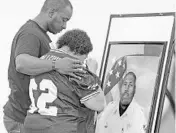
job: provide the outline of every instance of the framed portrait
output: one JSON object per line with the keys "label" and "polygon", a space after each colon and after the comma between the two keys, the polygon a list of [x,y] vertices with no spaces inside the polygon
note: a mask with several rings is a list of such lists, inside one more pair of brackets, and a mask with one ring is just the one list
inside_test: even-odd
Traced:
{"label": "framed portrait", "polygon": [[170,66],[174,49],[175,25],[175,13],[151,13],[149,14],[127,14],[111,15],[108,28],[106,41],[99,75],[102,82],[102,86],[106,99],[106,105],[105,109],[101,114],[97,122],[96,133],[112,133],[116,132],[125,133],[129,132],[132,133],[158,133],[160,125],[164,100],[167,84],[168,77],[170,70]]}

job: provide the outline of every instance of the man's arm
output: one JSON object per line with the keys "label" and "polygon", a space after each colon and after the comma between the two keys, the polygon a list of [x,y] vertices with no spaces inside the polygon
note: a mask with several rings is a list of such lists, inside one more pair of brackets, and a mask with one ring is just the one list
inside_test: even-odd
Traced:
{"label": "man's arm", "polygon": [[[38,58],[40,54],[39,53],[41,45],[41,43],[39,39],[34,35],[29,33],[25,33],[21,35],[18,40],[17,45],[15,52],[15,56],[16,70],[21,73],[23,73],[29,75],[37,75],[42,73],[47,72],[52,70],[52,61],[47,60],[43,60],[39,58]],[[67,58],[63,58],[55,62],[55,69],[61,73],[65,74],[69,74],[77,78],[79,78],[72,73],[74,72],[85,72],[77,68],[83,67],[80,61]]]}
{"label": "man's arm", "polygon": [[29,75],[37,75],[42,73],[47,72],[52,70],[52,61],[50,60],[43,60],[39,58],[26,54],[21,54],[17,56],[16,59],[16,70],[21,73]]}
{"label": "man's arm", "polygon": [[[16,70],[21,73],[23,73],[29,75],[37,75],[42,73],[47,72],[52,70],[52,65],[53,65],[51,60],[46,60],[35,57],[28,54],[21,54],[16,57]],[[55,69],[59,72],[65,74],[69,74],[73,76],[78,77],[71,72],[84,72],[82,69],[82,71],[79,69],[77,68],[82,68],[81,62],[79,60],[75,60],[70,58],[62,58],[64,59],[60,59],[55,62]]]}

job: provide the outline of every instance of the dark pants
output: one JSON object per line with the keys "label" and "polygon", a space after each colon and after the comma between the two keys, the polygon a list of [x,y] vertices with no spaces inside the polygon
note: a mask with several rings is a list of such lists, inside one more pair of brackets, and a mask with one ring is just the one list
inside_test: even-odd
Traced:
{"label": "dark pants", "polygon": [[8,133],[24,133],[23,130],[23,124],[20,123],[8,117],[9,116],[4,115],[3,119],[4,125]]}

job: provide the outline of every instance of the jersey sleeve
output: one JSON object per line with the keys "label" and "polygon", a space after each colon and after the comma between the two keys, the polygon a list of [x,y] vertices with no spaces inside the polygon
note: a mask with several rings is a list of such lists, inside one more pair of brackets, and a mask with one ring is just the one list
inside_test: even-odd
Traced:
{"label": "jersey sleeve", "polygon": [[75,79],[77,78],[70,77],[69,79],[73,84],[75,87],[75,89],[74,90],[77,95],[80,99],[80,102],[83,103],[88,100],[92,98],[98,94],[100,93],[100,81],[98,77],[95,74],[91,73],[88,69],[86,74],[81,74],[79,73],[75,74],[83,78],[80,79],[82,80]]}
{"label": "jersey sleeve", "polygon": [[18,40],[17,42],[17,46],[15,52],[15,57],[21,54],[28,54],[32,56],[38,57],[39,56],[40,40],[34,35],[30,33],[26,33],[26,34],[21,35]]}

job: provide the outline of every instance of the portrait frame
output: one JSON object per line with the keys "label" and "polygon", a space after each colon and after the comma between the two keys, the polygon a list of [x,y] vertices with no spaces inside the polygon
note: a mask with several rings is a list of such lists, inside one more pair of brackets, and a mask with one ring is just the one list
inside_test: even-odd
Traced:
{"label": "portrait frame", "polygon": [[[112,14],[110,17],[107,33],[107,35],[105,43],[103,55],[101,63],[101,67],[100,69],[99,76],[102,82],[101,86],[103,89],[103,85],[105,80],[107,64],[108,60],[107,62],[110,52],[110,45],[113,44],[117,44],[115,45],[122,44],[126,45],[135,44],[150,44],[163,45],[162,51],[157,72],[157,76],[156,78],[154,90],[152,98],[152,102],[150,110],[149,118],[148,123],[148,127],[146,133],[158,133],[159,131],[161,121],[163,105],[164,105],[164,99],[166,91],[167,86],[167,82],[170,68],[172,56],[174,51],[174,46],[175,28],[175,14],[174,12],[171,12],[167,13],[159,13],[139,14],[121,14],[115,15],[117,14]],[[111,27],[111,23],[114,18],[120,18],[139,17],[151,17],[153,16],[173,16],[174,18],[173,26],[172,27],[171,36],[169,39],[169,41],[138,41],[108,41],[108,37],[109,37]]]}

